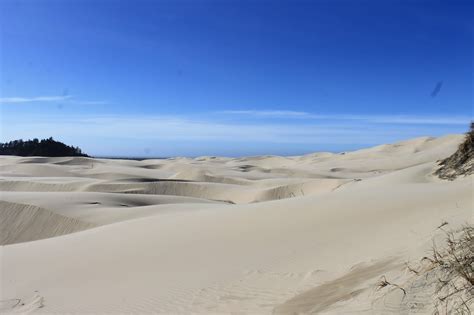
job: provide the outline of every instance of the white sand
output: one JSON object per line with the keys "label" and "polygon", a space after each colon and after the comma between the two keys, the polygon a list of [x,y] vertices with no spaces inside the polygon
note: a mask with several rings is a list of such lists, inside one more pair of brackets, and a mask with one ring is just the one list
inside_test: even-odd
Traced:
{"label": "white sand", "polygon": [[431,239],[439,233],[436,227],[446,220],[452,228],[473,220],[473,176],[450,181],[441,180],[431,175],[437,166],[436,161],[453,153],[463,137],[459,134],[440,138],[422,138],[341,154],[319,153],[293,157],[250,157],[234,159],[217,157],[183,158],[137,161],[78,158],[0,157],[0,238],[1,272],[0,312],[87,313],[287,313],[402,313],[420,299],[415,311],[429,314],[429,297],[391,298],[390,303],[381,302],[374,292],[374,284],[382,274],[396,281],[404,272],[404,262],[419,260],[431,246]]}

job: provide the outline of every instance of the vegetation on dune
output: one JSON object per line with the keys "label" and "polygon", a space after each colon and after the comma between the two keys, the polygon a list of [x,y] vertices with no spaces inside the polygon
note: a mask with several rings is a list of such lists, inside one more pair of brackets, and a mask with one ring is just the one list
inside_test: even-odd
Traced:
{"label": "vegetation on dune", "polygon": [[69,146],[61,142],[56,141],[51,137],[50,138],[41,140],[36,139],[24,141],[22,139],[18,140],[11,141],[6,143],[0,143],[0,155],[34,156],[56,157],[63,156],[80,156],[87,157],[88,155],[83,153],[81,149],[78,147]]}
{"label": "vegetation on dune", "polygon": [[470,130],[466,135],[464,142],[460,144],[457,151],[454,154],[440,162],[441,167],[435,172],[440,178],[445,179],[452,180],[461,175],[469,175],[474,173],[474,122],[471,121]]}
{"label": "vegetation on dune", "polygon": [[437,281],[435,292],[437,299],[435,303],[435,314],[448,314],[452,313],[467,314],[471,314],[474,297],[474,227],[467,225],[459,230],[446,232],[446,248],[441,250],[434,245],[431,257],[424,257],[423,259],[429,261],[433,269],[437,270]]}
{"label": "vegetation on dune", "polygon": [[[444,232],[446,236],[445,240],[446,242],[445,246],[439,247],[434,242],[430,255],[423,257],[420,262],[418,268],[412,268],[407,262],[407,270],[414,274],[414,277],[400,285],[388,282],[384,276],[381,279],[376,285],[377,290],[384,288],[392,288],[392,290],[401,290],[403,293],[403,299],[407,298],[412,300],[410,305],[417,306],[413,302],[420,293],[420,290],[425,291],[432,292],[433,303],[431,307],[434,314],[438,315],[459,314],[472,314],[474,311],[474,227],[471,225],[466,225],[459,229],[448,231],[442,228],[449,223],[445,222],[437,228]],[[404,303],[410,304],[409,300]]]}

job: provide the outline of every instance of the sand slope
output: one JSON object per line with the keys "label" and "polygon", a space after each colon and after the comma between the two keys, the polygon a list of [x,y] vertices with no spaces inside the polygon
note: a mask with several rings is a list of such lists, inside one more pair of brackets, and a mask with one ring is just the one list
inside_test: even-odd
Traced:
{"label": "sand slope", "polygon": [[26,205],[19,203],[12,203],[0,201],[1,216],[0,225],[0,244],[3,245],[30,241],[57,236],[71,233],[94,227],[94,225],[76,219],[63,216],[55,213],[46,209],[30,205]]}
{"label": "sand slope", "polygon": [[[431,245],[431,239],[439,233],[436,228],[444,220],[454,227],[473,220],[473,195],[472,176],[445,182],[432,175],[437,166],[436,161],[452,154],[463,137],[453,135],[440,138],[422,138],[342,154],[322,153],[291,157],[272,156],[237,158],[204,157],[138,161],[77,158],[0,158],[1,217],[13,222],[1,226],[10,233],[1,249],[2,286],[0,311],[39,311],[49,313],[270,313],[404,313],[414,306],[405,304],[415,299],[391,295],[389,303],[382,303],[374,293],[374,284],[382,274],[395,281],[403,272],[404,261],[420,259]],[[429,297],[416,294],[418,303],[412,311],[430,314]],[[10,234],[13,225],[33,227]],[[14,305],[19,298],[26,305]]]}

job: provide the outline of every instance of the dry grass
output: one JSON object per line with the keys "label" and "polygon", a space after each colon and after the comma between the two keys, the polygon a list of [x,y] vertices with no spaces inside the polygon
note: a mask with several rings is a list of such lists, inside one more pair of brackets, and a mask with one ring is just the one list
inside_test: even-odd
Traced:
{"label": "dry grass", "polygon": [[435,172],[440,178],[444,179],[453,180],[458,176],[465,175],[474,174],[474,122],[471,122],[470,126],[470,130],[466,133],[465,140],[459,145],[458,149],[454,154],[440,162],[440,168]]}
{"label": "dry grass", "polygon": [[406,263],[406,269],[415,276],[402,286],[388,281],[384,275],[376,285],[376,290],[380,290],[386,288],[400,289],[404,294],[404,298],[411,293],[412,284],[417,280],[425,283],[425,290],[433,290],[433,306],[434,314],[438,315],[457,314],[472,314],[474,311],[474,227],[471,225],[466,225],[459,229],[455,230],[445,230],[444,228],[448,223],[444,222],[435,230],[441,230],[446,236],[444,246],[439,246],[434,242],[429,255],[422,258],[419,263],[420,267],[415,268]]}
{"label": "dry grass", "polygon": [[437,297],[436,306],[437,314],[459,313],[460,314],[471,314],[470,306],[474,298],[474,227],[467,225],[456,231],[444,231],[446,234],[446,246],[442,249],[438,249],[434,243],[431,257],[424,257],[423,259],[430,261],[433,266],[438,269],[438,281],[435,292]]}
{"label": "dry grass", "polygon": [[376,290],[380,290],[386,287],[391,287],[396,288],[402,291],[404,295],[405,297],[407,293],[405,289],[398,285],[399,284],[392,283],[388,281],[387,280],[385,276],[382,276],[376,284]]}

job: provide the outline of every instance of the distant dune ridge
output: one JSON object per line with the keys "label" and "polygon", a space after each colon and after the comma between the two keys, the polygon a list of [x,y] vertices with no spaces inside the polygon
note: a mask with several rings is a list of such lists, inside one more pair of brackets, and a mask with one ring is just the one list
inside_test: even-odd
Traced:
{"label": "distant dune ridge", "polygon": [[[25,313],[34,312],[64,314],[171,313],[225,313],[280,314],[313,313],[336,314],[364,313],[383,314],[430,313],[434,310],[433,297],[434,287],[420,278],[413,278],[406,271],[406,262],[417,262],[430,251],[434,240],[441,245],[445,236],[441,229],[455,229],[473,221],[472,161],[472,147],[462,147],[466,139],[463,135],[450,135],[438,138],[423,137],[341,154],[323,152],[299,156],[261,156],[237,158],[211,157],[138,160],[98,159],[83,157],[0,157],[0,256],[1,272],[0,313]],[[377,291],[381,279],[402,286],[406,292],[389,285]],[[461,165],[462,173],[456,171],[437,170]],[[460,158],[457,149],[468,153],[469,159]],[[442,173],[452,180],[439,179]]]}

